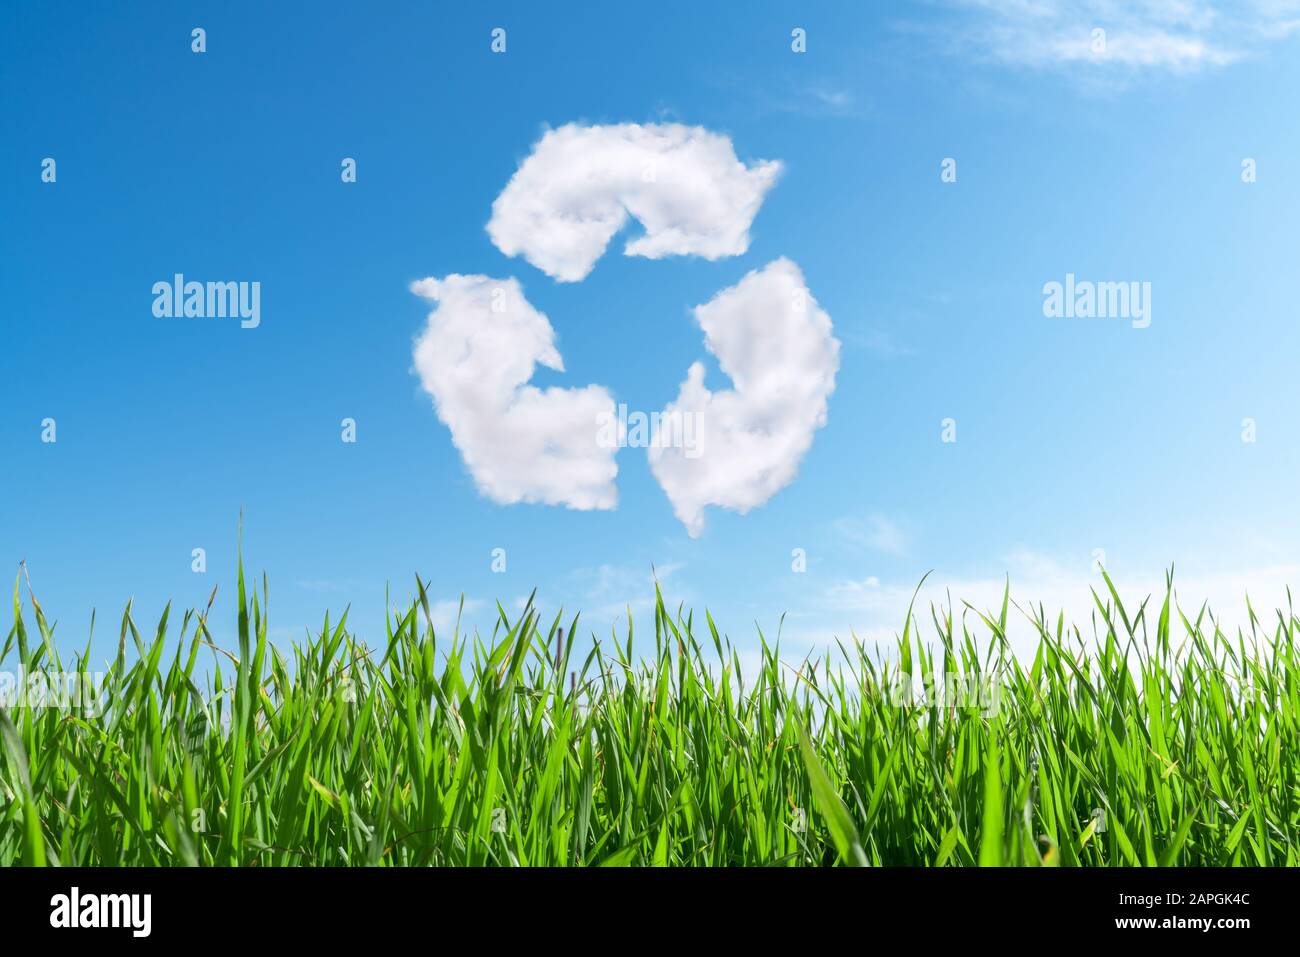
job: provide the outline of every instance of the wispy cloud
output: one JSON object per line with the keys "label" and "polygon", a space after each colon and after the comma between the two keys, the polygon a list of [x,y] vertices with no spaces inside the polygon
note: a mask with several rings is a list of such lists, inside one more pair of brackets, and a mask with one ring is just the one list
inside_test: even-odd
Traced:
{"label": "wispy cloud", "polygon": [[843,332],[843,340],[850,345],[865,349],[882,359],[894,359],[912,356],[915,352],[909,347],[902,344],[887,330],[875,328],[869,328],[861,331],[849,330]]}
{"label": "wispy cloud", "polygon": [[[1053,623],[1062,612],[1067,624],[1077,626],[1086,640],[1091,638],[1094,615],[1104,630],[1092,593],[1095,588],[1105,601],[1108,592],[1101,575],[1084,561],[1067,564],[1036,552],[1022,549],[1004,557],[999,564],[1007,577],[933,573],[917,593],[917,582],[843,579],[831,582],[821,596],[835,633],[844,638],[850,629],[861,638],[889,644],[901,631],[908,606],[916,593],[915,610],[922,625],[929,626],[929,606],[952,607],[958,619],[965,615],[974,633],[987,638],[987,629],[964,603],[996,618],[1009,581],[1011,601],[1027,612],[1040,606]],[[1284,563],[1235,570],[1225,569],[1174,576],[1174,593],[1188,617],[1194,620],[1204,602],[1208,608],[1206,621],[1217,621],[1229,635],[1239,626],[1249,631],[1246,594],[1257,611],[1287,606],[1287,586],[1300,584],[1300,564]],[[1113,575],[1116,587],[1132,621],[1145,598],[1149,598],[1147,625],[1152,631],[1166,589],[1162,569],[1154,573]],[[1017,654],[1027,658],[1037,646],[1037,635],[1025,615],[1013,608],[1009,615],[1008,635]],[[812,634],[812,620],[801,623],[801,634]],[[824,642],[832,641],[829,631],[821,637]]]}
{"label": "wispy cloud", "polygon": [[[655,581],[664,586],[686,566],[681,562],[666,562],[644,567],[610,563],[577,569],[571,574],[571,581],[579,592],[579,603],[574,610],[580,609],[585,620],[592,625],[603,625],[611,621],[625,621],[629,608],[636,619],[654,609]],[[677,587],[672,594],[679,600],[684,600],[683,588]]]}
{"label": "wispy cloud", "polygon": [[884,516],[878,514],[866,517],[846,516],[836,519],[833,524],[835,531],[851,544],[892,555],[900,556],[906,553],[906,536],[899,526]]}
{"label": "wispy cloud", "polygon": [[1032,68],[1061,70],[1090,82],[1121,84],[1136,74],[1158,72],[1180,74],[1226,65],[1257,54],[1264,45],[1287,38],[1300,30],[1300,3],[1295,0],[1240,0],[1218,3],[1207,0],[1135,0],[1125,3],[1108,0],[947,0],[948,13],[938,34],[953,51],[1001,63]]}
{"label": "wispy cloud", "polygon": [[727,98],[760,114],[784,114],[816,119],[856,118],[872,113],[872,104],[862,91],[844,82],[842,76],[800,77],[787,72],[766,73],[759,75],[733,73],[712,69],[705,81]]}
{"label": "wispy cloud", "polygon": [[768,96],[768,105],[775,111],[819,118],[846,117],[858,117],[870,112],[857,93],[846,87],[828,82],[816,82],[793,85],[781,93]]}
{"label": "wispy cloud", "polygon": [[436,633],[448,633],[456,626],[459,619],[463,631],[468,622],[484,607],[485,602],[478,599],[463,599],[463,609],[461,599],[436,600],[430,607],[430,617]]}
{"label": "wispy cloud", "polygon": [[306,591],[317,593],[346,593],[350,587],[357,585],[355,581],[339,581],[324,579],[305,579],[294,582],[297,587]]}

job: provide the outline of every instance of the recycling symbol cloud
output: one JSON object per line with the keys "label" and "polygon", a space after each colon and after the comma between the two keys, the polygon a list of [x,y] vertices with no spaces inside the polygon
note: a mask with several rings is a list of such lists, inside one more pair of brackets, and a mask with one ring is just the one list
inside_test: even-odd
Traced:
{"label": "recycling symbol cloud", "polygon": [[[617,454],[626,436],[610,392],[602,385],[541,389],[529,384],[537,363],[564,372],[549,318],[529,304],[517,279],[452,274],[413,282],[411,291],[436,303],[414,345],[415,369],[481,493],[500,504],[541,503],[580,509],[614,509],[617,504]],[[741,162],[728,137],[705,129],[674,124],[568,125],[546,132],[494,202],[487,232],[501,253],[522,257],[558,282],[579,282],[587,276],[630,217],[643,229],[626,243],[624,254],[655,259],[686,254],[714,260],[747,252],[750,225],[782,171],[778,161]],[[706,343],[732,387],[715,392],[705,385],[703,363],[692,363],[674,398],[654,417],[661,425],[646,445],[652,472],[692,537],[702,533],[706,505],[748,512],[792,482],[817,430],[824,425],[840,357],[829,316],[815,301],[797,264],[782,256],[693,309]]]}

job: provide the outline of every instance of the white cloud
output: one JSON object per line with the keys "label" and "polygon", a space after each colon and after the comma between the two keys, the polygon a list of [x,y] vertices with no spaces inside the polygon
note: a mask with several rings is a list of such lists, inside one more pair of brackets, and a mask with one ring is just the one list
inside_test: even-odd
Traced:
{"label": "white cloud", "polygon": [[[462,608],[462,599],[446,599],[433,602],[430,607],[430,618],[436,635],[443,636],[450,634],[459,622],[462,634],[473,633],[472,619],[485,605],[484,601],[477,599],[464,599]],[[406,613],[402,610],[399,614]]]}
{"label": "white cloud", "polygon": [[906,536],[898,525],[881,515],[873,515],[865,519],[854,516],[848,516],[837,519],[833,524],[836,531],[844,538],[853,544],[893,555],[903,555],[906,551]]}
{"label": "white cloud", "polygon": [[412,284],[412,292],[438,303],[414,346],[414,363],[424,389],[433,397],[439,418],[446,424],[480,492],[498,503],[538,502],[580,509],[613,509],[617,503],[615,448],[601,448],[595,440],[598,418],[615,414],[613,399],[603,387],[592,385],[577,389],[550,388],[543,390],[527,385],[537,363],[558,371],[564,370],[549,320],[527,302],[516,280],[452,274],[443,279],[427,278]]}
{"label": "white cloud", "polygon": [[[1110,597],[1100,573],[1090,569],[1086,560],[1067,566],[1035,552],[1019,551],[1005,557],[1000,566],[1009,577],[1012,606],[1009,610],[1008,634],[1017,657],[1028,661],[1037,646],[1037,632],[1014,604],[1029,612],[1041,605],[1053,625],[1062,611],[1067,625],[1077,626],[1085,639],[1091,641],[1094,614],[1103,633],[1105,626],[1091,594],[1094,588],[1104,601]],[[1190,574],[1175,574],[1174,593],[1188,619],[1194,621],[1203,601],[1209,605],[1206,621],[1215,620],[1232,636],[1238,624],[1250,633],[1246,602],[1247,592],[1266,632],[1277,624],[1272,609],[1287,607],[1286,585],[1300,583],[1300,565],[1282,563],[1246,569],[1207,569]],[[823,644],[831,642],[831,631],[845,638],[851,628],[862,639],[880,641],[883,647],[892,646],[894,636],[901,633],[907,609],[917,587],[916,582],[883,583],[871,577],[865,580],[839,580],[828,586],[821,597],[828,614],[824,621],[836,623],[820,637]],[[971,628],[982,641],[989,635],[986,626],[965,608],[965,602],[996,620],[1008,579],[935,572],[926,581],[916,598],[915,613],[925,640],[937,642],[929,607],[949,607],[950,600],[959,621],[964,613]],[[1135,619],[1143,600],[1150,597],[1146,613],[1147,632],[1152,636],[1166,590],[1163,572],[1111,574],[1131,621]],[[1171,632],[1177,646],[1183,633],[1181,623],[1172,611]],[[804,636],[814,633],[811,621],[800,627]],[[1123,627],[1117,614],[1114,619],[1122,632]]]}
{"label": "white cloud", "polygon": [[668,433],[661,433],[648,450],[652,471],[672,502],[674,511],[693,537],[701,534],[707,504],[745,512],[764,503],[794,479],[799,463],[827,418],[827,399],[834,389],[840,343],[833,337],[830,317],[815,302],[797,265],[783,257],[752,273],[694,310],[707,344],[735,388],[712,393],[704,384],[704,365],[693,363],[675,401],[663,411],[666,418],[691,415],[699,422],[696,455],[689,449],[667,446]]}
{"label": "white cloud", "polygon": [[[1157,70],[1179,73],[1229,64],[1255,53],[1261,44],[1284,38],[1297,30],[1300,8],[1293,0],[1240,0],[1218,4],[1204,0],[1142,0],[1122,4],[1109,0],[954,0],[950,5],[965,14],[952,34],[959,47],[976,51],[996,61],[1038,68],[1057,68],[1101,74],[1117,70],[1127,73]],[[1104,45],[1098,45],[1092,31],[1104,30]]]}
{"label": "white cloud", "polygon": [[710,260],[742,254],[749,248],[749,227],[782,168],[778,162],[759,161],[750,167],[738,160],[729,137],[700,128],[674,124],[588,126],[571,123],[545,134],[495,201],[488,231],[493,243],[506,255],[522,254],[533,265],[562,282],[583,280],[630,216],[641,222],[645,232],[626,243],[625,254],[656,259],[671,255],[697,255]]}
{"label": "white cloud", "polygon": [[[594,627],[601,628],[612,622],[625,624],[628,611],[638,618],[654,610],[656,581],[666,588],[669,582],[685,565],[680,562],[664,562],[653,566],[637,567],[605,563],[597,567],[578,569],[572,577],[584,587],[580,605],[585,619]],[[675,589],[673,593],[674,600],[684,600],[684,589]]]}
{"label": "white cloud", "polygon": [[[711,260],[747,251],[750,225],[782,167],[776,162],[741,163],[726,135],[677,124],[590,126],[570,124],[546,133],[494,203],[488,233],[504,254],[522,254],[533,264],[562,282],[582,280],[631,216],[645,229],[626,244],[625,254],[651,258],[692,254]],[[735,388],[715,393],[703,385],[704,366],[696,362],[664,416],[670,429],[649,435],[651,467],[691,535],[701,534],[707,504],[747,512],[791,482],[816,430],[824,424],[838,366],[839,342],[832,337],[830,317],[813,300],[796,265],[780,258],[695,310],[710,349]],[[600,441],[599,423],[616,419],[612,397],[603,387],[540,390],[528,385],[536,362],[563,370],[549,321],[525,301],[516,281],[456,275],[414,283],[412,291],[439,302],[415,347],[416,368],[481,491],[499,503],[540,502],[590,510],[614,508],[617,441]]]}
{"label": "white cloud", "polygon": [[[674,613],[679,602],[689,609],[695,604],[689,583],[677,581],[686,564],[678,561],[648,561],[643,564],[627,563],[604,563],[573,568],[550,585],[539,590],[534,601],[534,606],[546,628],[559,612],[562,626],[567,629],[574,615],[579,614],[578,640],[584,644],[593,636],[602,641],[610,636],[612,630],[625,640],[628,612],[632,614],[637,635],[648,625],[653,630],[656,579],[662,586],[668,608]],[[521,596],[514,601],[514,612],[522,611],[527,597]]]}
{"label": "white cloud", "polygon": [[865,348],[881,359],[889,360],[913,356],[913,350],[909,347],[900,343],[889,331],[882,329],[868,329],[860,332],[849,332],[846,336],[849,344]]}

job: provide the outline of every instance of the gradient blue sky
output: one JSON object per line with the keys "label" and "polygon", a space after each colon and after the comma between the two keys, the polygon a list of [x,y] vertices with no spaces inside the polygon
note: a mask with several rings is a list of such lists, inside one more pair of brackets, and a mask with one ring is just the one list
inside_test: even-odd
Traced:
{"label": "gradient blue sky", "polygon": [[[1009,572],[1017,597],[1087,611],[1093,551],[1139,597],[1176,561],[1184,601],[1281,603],[1285,584],[1300,585],[1296,531],[1300,127],[1290,92],[1300,88],[1294,4],[1242,2],[1221,10],[1193,1],[1136,5],[986,3],[647,5],[397,4],[335,12],[310,4],[135,4],[128,13],[74,4],[7,5],[0,31],[3,344],[0,354],[0,564],[14,574],[21,559],[66,648],[83,644],[92,607],[105,655],[130,596],[145,630],[168,600],[195,606],[219,583],[213,631],[231,636],[237,518],[244,509],[246,564],[270,576],[272,635],[284,641],[348,604],[364,638],[382,630],[385,586],[404,599],[419,572],[442,602],[465,595],[477,622],[538,586],[545,607],[583,608],[586,627],[603,633],[627,604],[646,622],[653,562],[671,599],[704,608],[742,645],[786,614],[787,648],[894,630],[914,584],[930,568],[936,588],[986,604]],[[412,370],[412,346],[429,308],[407,290],[413,279],[459,272],[515,277],[555,327],[567,372],[538,372],[537,385],[600,383],[633,409],[661,409],[705,347],[689,309],[780,255],[797,261],[843,346],[828,418],[792,483],[747,516],[711,508],[702,537],[688,538],[638,449],[620,453],[617,511],[498,505],[480,495]],[[682,122],[729,135],[741,160],[780,159],[786,168],[755,220],[747,253],[716,261],[605,256],[584,282],[563,284],[494,248],[485,231],[492,203],[545,130],[567,123]],[[197,279],[260,281],[262,325],[153,317],[151,285],[180,272]],[[1152,283],[1152,324],[1043,317],[1042,285],[1065,276]],[[1080,54],[1095,25],[1107,28],[1113,56]],[[340,158],[357,158],[358,183],[340,183]],[[491,29],[508,29],[507,54],[489,52]],[[358,443],[340,442],[341,418],[357,419]],[[207,549],[208,573],[191,573],[192,548]],[[57,419],[58,443],[40,442],[43,418]],[[958,160],[958,182],[939,181],[944,157]],[[57,184],[40,182],[45,156],[58,160]],[[207,53],[190,52],[194,26],[207,29]],[[944,417],[957,419],[958,442],[939,441]],[[807,53],[791,52],[792,28],[807,29]],[[495,547],[508,549],[507,573],[490,572]],[[807,550],[807,572],[791,571],[791,549]],[[1240,180],[1245,157],[1256,159],[1258,182]],[[1241,441],[1245,417],[1257,421],[1257,442]],[[728,386],[711,362],[709,386]]]}

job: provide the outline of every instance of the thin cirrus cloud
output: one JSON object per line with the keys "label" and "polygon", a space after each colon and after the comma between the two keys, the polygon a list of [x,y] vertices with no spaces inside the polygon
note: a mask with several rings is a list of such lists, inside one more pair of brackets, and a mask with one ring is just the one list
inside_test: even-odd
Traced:
{"label": "thin cirrus cloud", "polygon": [[571,123],[544,134],[494,203],[487,229],[492,242],[507,256],[523,255],[529,262],[558,281],[578,281],[587,276],[612,239],[633,218],[643,226],[643,233],[627,241],[625,255],[657,259],[672,255],[695,255],[710,260],[743,254],[749,247],[749,227],[781,170],[780,162],[760,161],[748,167],[738,159],[729,137],[700,128],[676,124],[629,124],[589,126]]}
{"label": "thin cirrus cloud", "polygon": [[703,531],[705,507],[712,504],[744,513],[764,503],[795,479],[800,461],[812,445],[814,434],[827,421],[827,401],[834,389],[840,343],[833,337],[830,317],[814,300],[797,265],[782,257],[695,308],[695,317],[705,334],[706,345],[734,386],[716,393],[704,385],[704,365],[693,362],[676,398],[662,412],[662,421],[686,421],[685,416],[697,416],[699,455],[664,441],[653,442],[648,452],[652,472],[670,499],[674,512],[694,538]]}
{"label": "thin cirrus cloud", "polygon": [[595,440],[597,419],[614,414],[614,401],[602,386],[539,389],[528,384],[537,363],[557,371],[565,370],[549,319],[526,301],[517,280],[453,274],[442,279],[428,278],[413,283],[410,291],[437,303],[414,345],[414,364],[424,389],[433,397],[439,418],[446,424],[480,492],[502,505],[523,502],[563,505],[579,510],[612,509],[617,505],[615,448],[600,447]]}
{"label": "thin cirrus cloud", "polygon": [[[989,633],[978,614],[997,620],[1005,594],[1010,598],[1007,633],[1012,649],[1023,662],[1031,663],[1038,647],[1038,630],[1030,619],[1042,611],[1053,633],[1059,615],[1080,634],[1067,638],[1070,645],[1080,638],[1090,644],[1107,631],[1094,591],[1104,603],[1110,600],[1102,574],[1084,560],[1066,562],[1040,553],[1019,549],[1002,558],[995,574],[964,575],[940,571],[920,582],[920,577],[882,581],[878,578],[836,580],[819,593],[820,631],[810,621],[808,635],[849,634],[890,647],[902,632],[908,608],[913,607],[922,640],[933,645],[937,638],[929,626],[931,606],[951,610],[959,624],[963,618],[975,633],[985,637]],[[1206,567],[1196,574],[1174,574],[1174,596],[1183,613],[1193,622],[1206,602],[1206,622],[1215,622],[1225,634],[1252,630],[1250,607],[1286,607],[1290,585],[1300,578],[1300,566],[1291,561],[1223,569]],[[1162,569],[1133,569],[1115,577],[1120,596],[1132,621],[1146,598],[1151,631],[1165,595],[1166,581]],[[1175,645],[1184,638],[1176,610],[1171,617]]]}
{"label": "thin cirrus cloud", "polygon": [[833,527],[844,539],[854,545],[892,555],[899,556],[905,555],[907,550],[907,537],[899,526],[882,515],[873,515],[866,518],[854,516],[844,516],[834,521]]}
{"label": "thin cirrus cloud", "polygon": [[[1109,0],[949,0],[956,19],[943,27],[948,39],[957,47],[1003,63],[1039,68],[1133,73],[1148,72],[1186,73],[1207,67],[1223,66],[1256,54],[1264,44],[1287,37],[1300,29],[1300,4],[1292,0],[1240,0],[1215,4],[1206,0],[1149,0],[1120,4]],[[1104,31],[1104,43],[1099,43],[1095,31]]]}

